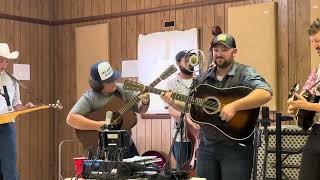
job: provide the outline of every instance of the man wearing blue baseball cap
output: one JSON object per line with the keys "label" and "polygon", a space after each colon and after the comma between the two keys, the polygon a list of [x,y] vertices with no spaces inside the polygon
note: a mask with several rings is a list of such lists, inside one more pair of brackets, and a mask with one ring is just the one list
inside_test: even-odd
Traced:
{"label": "man wearing blue baseball cap", "polygon": [[[121,77],[120,73],[112,68],[109,62],[104,61],[100,61],[92,65],[90,71],[90,75],[89,82],[91,89],[84,93],[70,111],[68,115],[66,120],[67,124],[74,128],[82,130],[91,130],[102,131],[107,123],[103,118],[99,121],[95,121],[84,116],[103,107],[106,105],[115,97],[116,93],[121,94],[121,98],[125,101],[132,99],[135,94],[131,91],[124,91],[121,83],[114,82]],[[141,100],[134,110],[139,113],[145,113],[149,106],[150,98],[148,93],[140,95]],[[139,154],[133,141],[131,141],[131,145],[128,152],[124,154],[124,158],[132,157]],[[132,119],[132,121],[136,121],[136,119]]]}
{"label": "man wearing blue baseball cap", "polygon": [[[239,111],[257,108],[266,103],[272,98],[272,90],[270,86],[263,77],[258,74],[252,67],[239,63],[235,61],[237,50],[235,39],[229,34],[223,33],[216,36],[213,41],[211,49],[213,59],[215,66],[197,78],[197,84],[212,86],[222,90],[229,88],[240,86],[248,87],[253,90],[249,94],[241,98],[228,103],[219,105],[219,117],[216,116],[211,118],[212,121],[219,121],[222,123],[228,123]],[[209,180],[250,180],[253,164],[253,155],[254,151],[253,144],[253,135],[244,140],[234,140],[221,132],[211,124],[200,122],[201,140],[198,150],[198,156],[196,168],[196,173],[198,177],[203,177]],[[171,98],[173,92],[166,92],[161,95],[162,99],[171,106],[181,111],[184,107],[185,103]]]}

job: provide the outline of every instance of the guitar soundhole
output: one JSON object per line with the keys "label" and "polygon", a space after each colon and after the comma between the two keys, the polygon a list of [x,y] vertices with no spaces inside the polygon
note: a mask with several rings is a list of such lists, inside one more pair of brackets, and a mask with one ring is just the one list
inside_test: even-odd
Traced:
{"label": "guitar soundhole", "polygon": [[220,109],[220,102],[217,98],[213,97],[206,97],[208,98],[204,98],[212,103],[210,103],[212,106],[212,108],[203,108],[204,111],[208,114],[216,114]]}

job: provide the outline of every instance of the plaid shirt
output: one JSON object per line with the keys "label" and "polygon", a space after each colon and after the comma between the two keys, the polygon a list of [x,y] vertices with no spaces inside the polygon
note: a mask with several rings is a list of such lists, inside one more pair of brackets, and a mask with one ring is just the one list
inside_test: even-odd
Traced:
{"label": "plaid shirt", "polygon": [[317,69],[314,69],[310,74],[303,87],[303,91],[304,89],[305,91],[310,89],[311,87],[310,93],[315,94],[315,87],[311,88],[313,86],[314,86],[318,79],[317,74]]}

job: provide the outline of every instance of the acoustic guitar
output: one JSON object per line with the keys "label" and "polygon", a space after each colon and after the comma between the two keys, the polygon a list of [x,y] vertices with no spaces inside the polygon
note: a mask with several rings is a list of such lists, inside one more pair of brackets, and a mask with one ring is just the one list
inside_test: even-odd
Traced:
{"label": "acoustic guitar", "polygon": [[20,115],[44,109],[52,108],[57,109],[62,109],[63,107],[59,100],[54,104],[42,105],[30,108],[27,108],[22,110],[10,112],[2,114],[0,114],[0,124],[8,123],[13,122],[14,122],[15,118]]}
{"label": "acoustic guitar", "polygon": [[[205,125],[209,125],[214,127],[227,137],[234,140],[244,140],[250,137],[254,133],[255,124],[259,114],[259,107],[253,109],[245,110],[237,112],[233,118],[228,122],[221,120],[220,116],[220,111],[225,105],[242,98],[246,96],[253,91],[250,88],[241,86],[228,88],[217,88],[213,86],[205,84],[201,84],[195,88],[192,92],[193,96],[187,96],[175,93],[172,94],[172,98],[181,101],[190,103],[191,107],[189,111],[190,111],[191,120],[199,124]],[[165,90],[158,89],[138,83],[131,81],[125,81],[124,85],[124,89],[131,90],[154,93],[160,95]]]}
{"label": "acoustic guitar", "polygon": [[[297,110],[295,113],[295,118],[298,122],[298,126],[305,130],[307,130],[312,126],[314,117],[316,112],[302,109],[297,109]],[[313,94],[311,94],[309,90],[306,90],[302,95],[308,102],[315,103],[319,103],[320,96],[317,96]],[[294,94],[298,92],[299,90],[299,84],[295,84],[290,90],[289,94],[289,98],[293,98],[293,100],[297,100],[298,99]]]}
{"label": "acoustic guitar", "polygon": [[[140,97],[138,96],[133,97],[132,99],[126,102],[123,99],[120,93],[116,92],[114,97],[103,107],[84,116],[89,119],[97,121],[106,120],[106,111],[112,111],[112,117],[109,125],[105,125],[105,129],[116,130],[122,129],[131,132],[131,129],[136,125],[137,121],[136,115],[132,109],[140,101]],[[76,134],[85,149],[89,147],[96,147],[98,143],[99,139],[99,132],[92,130],[82,130],[76,129]],[[177,71],[176,66],[172,65],[166,69],[159,77],[150,84],[150,86],[154,87],[163,80],[164,80]]]}

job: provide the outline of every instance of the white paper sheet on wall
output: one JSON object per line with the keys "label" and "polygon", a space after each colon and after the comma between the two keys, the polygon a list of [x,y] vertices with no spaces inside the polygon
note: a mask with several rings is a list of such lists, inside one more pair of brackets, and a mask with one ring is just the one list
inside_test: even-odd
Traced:
{"label": "white paper sheet on wall", "polygon": [[122,61],[122,77],[138,77],[138,60],[125,60],[127,61]]}
{"label": "white paper sheet on wall", "polygon": [[[157,78],[164,70],[172,64],[176,65],[175,56],[179,51],[183,50],[198,49],[198,30],[195,28],[189,30],[183,31],[178,31],[158,32],[146,35],[139,35],[138,44],[138,78],[141,83],[147,85]],[[151,102],[147,113],[154,114],[161,114],[168,113],[168,110],[164,108],[165,105],[158,95],[151,95]],[[167,81],[162,81],[156,88],[165,89]],[[172,75],[168,79],[172,78],[176,75]]]}
{"label": "white paper sheet on wall", "polygon": [[30,80],[30,65],[28,64],[13,64],[13,75],[19,80]]}

